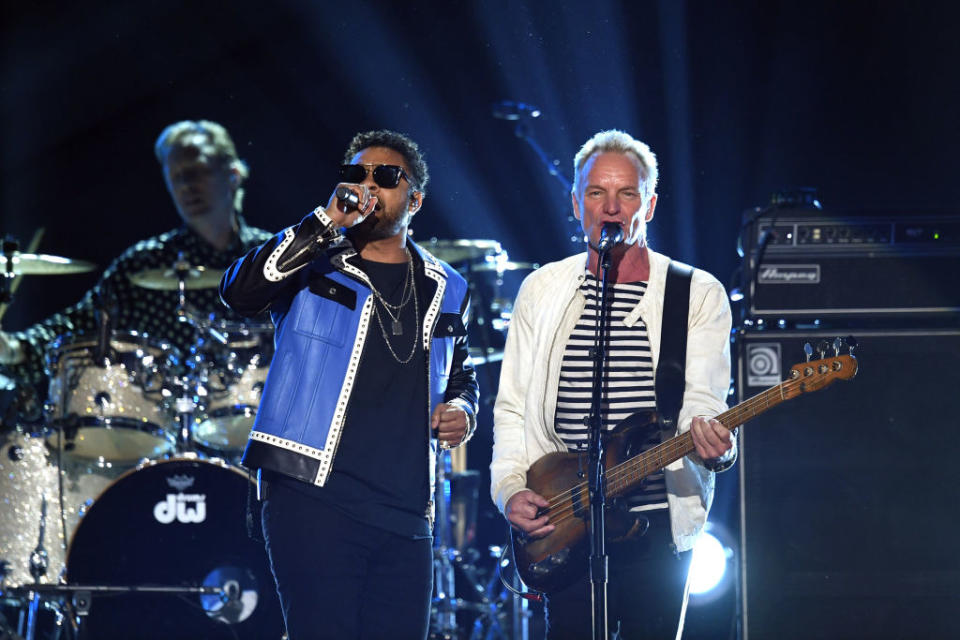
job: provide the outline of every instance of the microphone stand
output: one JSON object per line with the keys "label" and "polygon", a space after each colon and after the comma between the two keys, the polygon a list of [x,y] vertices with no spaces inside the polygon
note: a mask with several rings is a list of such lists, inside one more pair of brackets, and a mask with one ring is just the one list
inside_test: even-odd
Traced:
{"label": "microphone stand", "polygon": [[602,434],[602,414],[601,409],[604,366],[606,359],[606,340],[608,317],[608,309],[606,303],[608,284],[608,271],[611,265],[610,246],[599,252],[599,269],[601,288],[598,304],[598,312],[593,354],[593,378],[589,432],[588,463],[589,483],[590,519],[589,535],[591,551],[590,560],[590,575],[592,604],[593,640],[608,640],[607,590],[608,578],[608,558],[606,554],[605,543],[606,474],[605,461],[605,449]]}
{"label": "microphone stand", "polygon": [[514,131],[515,136],[527,143],[537,156],[548,173],[555,178],[561,185],[564,195],[569,194],[572,187],[572,182],[557,168],[558,162],[550,158],[546,152],[532,136],[530,132],[530,126],[523,120],[518,118]]}

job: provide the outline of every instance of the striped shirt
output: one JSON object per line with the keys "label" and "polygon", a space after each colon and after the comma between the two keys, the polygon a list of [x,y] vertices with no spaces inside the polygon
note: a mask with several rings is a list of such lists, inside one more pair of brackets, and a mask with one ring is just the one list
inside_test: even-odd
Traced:
{"label": "striped shirt", "polygon": [[[602,424],[605,431],[611,430],[627,417],[638,411],[654,411],[656,407],[652,357],[645,323],[639,321],[630,328],[622,321],[641,300],[647,286],[646,282],[609,283],[607,295],[608,308],[607,357],[601,402]],[[597,278],[588,272],[580,289],[587,300],[584,309],[567,341],[561,367],[554,427],[569,450],[586,452],[588,444],[588,430],[586,419],[590,413],[592,390],[593,362],[590,356],[595,340],[599,290]],[[642,488],[628,502],[633,509],[648,509],[667,508],[664,473],[658,472],[647,478]],[[660,431],[653,429],[640,446],[640,452],[660,444]]]}

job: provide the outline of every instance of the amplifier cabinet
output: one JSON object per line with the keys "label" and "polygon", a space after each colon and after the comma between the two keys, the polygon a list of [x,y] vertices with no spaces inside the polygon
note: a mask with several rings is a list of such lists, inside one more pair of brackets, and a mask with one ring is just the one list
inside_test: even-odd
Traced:
{"label": "amplifier cabinet", "polygon": [[[740,431],[741,599],[744,636],[750,640],[809,638],[845,640],[957,637],[956,612],[960,604],[960,423],[956,404],[960,377],[960,330],[904,330],[850,331],[860,343],[854,353],[859,365],[856,377],[784,402],[744,425]],[[803,344],[834,339],[831,333],[769,330],[744,333],[736,340],[736,381],[738,401],[746,400],[783,379],[793,364],[804,361]]]}

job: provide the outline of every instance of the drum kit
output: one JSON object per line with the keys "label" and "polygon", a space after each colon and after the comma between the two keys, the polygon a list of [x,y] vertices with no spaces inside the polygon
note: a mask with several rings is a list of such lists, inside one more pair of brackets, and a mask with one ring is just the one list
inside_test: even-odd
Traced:
{"label": "drum kit", "polygon": [[[254,487],[249,474],[237,465],[259,401],[272,353],[273,328],[269,323],[241,322],[202,316],[189,308],[186,291],[218,286],[221,271],[177,263],[173,268],[142,271],[128,277],[142,288],[180,292],[179,320],[193,324],[196,340],[186,354],[165,341],[134,331],[102,330],[95,335],[65,334],[48,343],[44,357],[49,382],[42,422],[0,429],[0,638],[280,638],[283,632],[280,608],[263,545],[246,536],[247,506]],[[0,263],[7,276],[73,273],[93,270],[92,264],[55,256],[7,252]]]}
{"label": "drum kit", "polygon": [[[48,344],[45,359],[49,385],[42,422],[0,429],[0,636],[11,637],[265,638],[282,636],[282,617],[263,546],[245,534],[252,481],[238,463],[251,428],[273,352],[273,326],[267,322],[240,322],[194,313],[187,301],[189,291],[218,286],[221,271],[178,262],[169,269],[150,269],[129,275],[130,282],[147,289],[180,292],[179,319],[195,327],[195,342],[185,354],[169,343],[135,331],[101,330],[98,335],[64,334]],[[501,637],[509,627],[507,600],[473,552],[479,494],[477,472],[469,472],[462,452],[445,452],[438,463],[438,498],[432,638],[458,638],[464,615],[472,617],[473,637]],[[502,359],[505,331],[520,278],[538,265],[510,261],[498,243],[487,240],[429,240],[424,247],[462,272],[470,286],[474,312],[470,336],[472,360],[476,366]],[[7,250],[0,260],[8,290],[13,276],[89,272],[95,265],[79,260]],[[456,583],[469,592],[456,598]]]}

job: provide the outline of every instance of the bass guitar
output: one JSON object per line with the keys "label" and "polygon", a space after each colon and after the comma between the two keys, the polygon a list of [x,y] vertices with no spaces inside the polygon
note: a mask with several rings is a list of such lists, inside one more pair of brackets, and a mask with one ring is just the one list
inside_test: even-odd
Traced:
{"label": "bass guitar", "polygon": [[[544,537],[532,538],[517,529],[511,528],[512,549],[518,574],[529,588],[548,593],[566,586],[585,572],[589,555],[588,532],[590,516],[586,453],[558,452],[540,457],[527,472],[527,487],[547,499],[550,505],[539,510],[538,516],[547,515],[555,529]],[[606,494],[611,504],[615,505],[640,487],[645,478],[695,450],[690,432],[673,437],[638,455],[633,455],[631,449],[638,433],[649,428],[656,428],[659,420],[654,412],[636,413],[605,437]],[[807,362],[792,365],[789,378],[715,417],[727,429],[732,430],[765,411],[799,395],[823,389],[834,381],[852,379],[857,371],[857,361],[852,354],[840,355],[837,341],[836,356]],[[616,509],[608,509],[606,529],[611,540],[629,535],[631,523],[616,515]]]}

